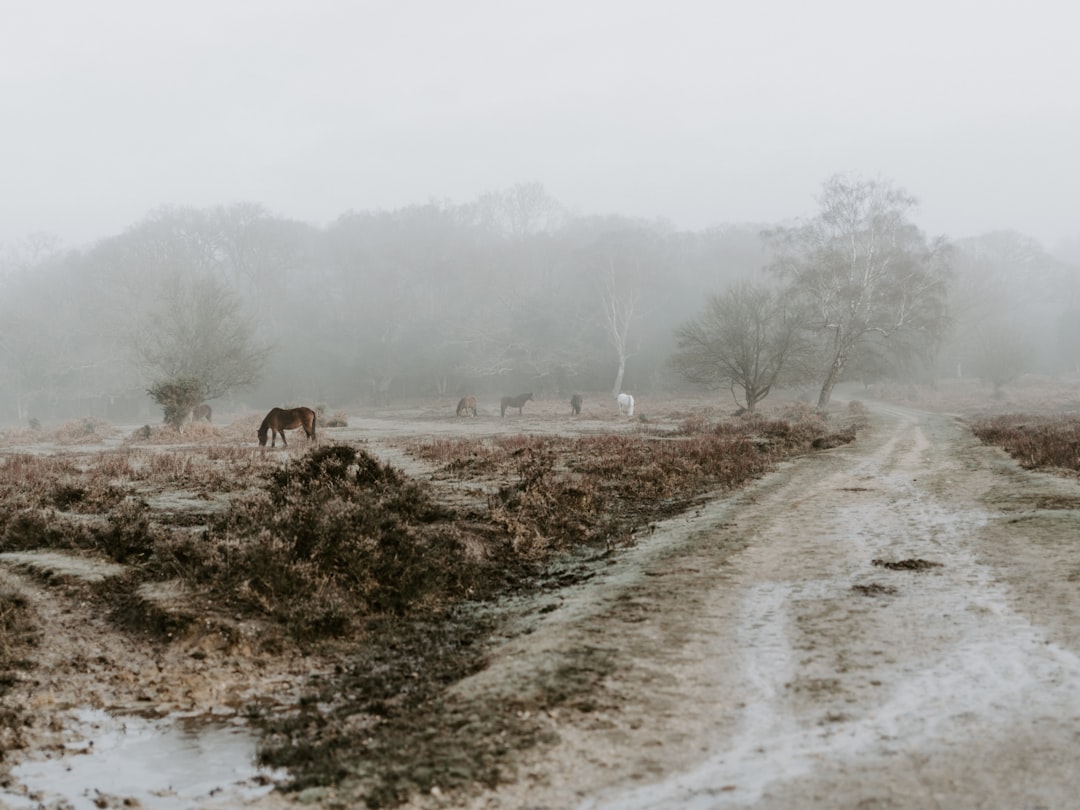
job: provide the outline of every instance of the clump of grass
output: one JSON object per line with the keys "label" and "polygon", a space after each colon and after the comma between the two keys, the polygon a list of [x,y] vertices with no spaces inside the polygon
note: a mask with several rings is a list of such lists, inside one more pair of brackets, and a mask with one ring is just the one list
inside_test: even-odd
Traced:
{"label": "clump of grass", "polygon": [[122,564],[146,561],[154,551],[156,534],[150,523],[150,511],[144,502],[127,498],[111,512],[106,527],[92,530],[94,537],[94,546],[114,561]]}
{"label": "clump of grass", "polygon": [[35,506],[45,505],[49,494],[59,480],[77,478],[82,473],[68,458],[18,453],[7,456],[0,460],[0,521],[4,512]]}
{"label": "clump of grass", "polygon": [[410,452],[419,458],[432,462],[443,464],[445,471],[459,477],[475,476],[494,472],[498,466],[498,460],[504,455],[506,446],[483,440],[451,438],[431,440],[413,443],[409,448]]}
{"label": "clump of grass", "polygon": [[87,527],[78,524],[72,525],[56,519],[54,515],[45,510],[33,508],[5,511],[0,526],[0,551],[20,551],[47,548],[67,549],[92,547],[93,543]]}
{"label": "clump of grass", "polygon": [[859,400],[850,400],[847,408],[849,421],[858,429],[862,429],[868,424],[869,418],[869,410],[865,404]]}
{"label": "clump of grass", "polygon": [[108,422],[94,417],[88,417],[83,419],[66,422],[53,432],[52,439],[59,444],[67,445],[99,443],[113,434],[114,430]]}
{"label": "clump of grass", "polygon": [[210,589],[226,604],[260,613],[284,626],[298,638],[313,639],[344,635],[358,618],[381,613],[399,614],[447,599],[461,598],[476,581],[475,567],[468,562],[460,530],[453,525],[453,514],[434,504],[424,488],[360,450],[345,445],[324,445],[270,473],[263,494],[235,502],[229,512],[213,524],[206,540],[175,541],[167,548],[158,547],[158,565],[177,571],[195,586]]}
{"label": "clump of grass", "polygon": [[331,416],[327,417],[321,413],[319,422],[323,427],[332,428],[342,428],[348,426],[348,420],[346,412],[340,410],[334,412]]}
{"label": "clump of grass", "polygon": [[156,426],[145,425],[136,429],[126,437],[125,443],[129,445],[136,444],[164,445],[181,444],[197,444],[214,441],[219,438],[219,431],[211,424],[201,420],[182,424],[182,430],[170,424],[163,424]]}
{"label": "clump of grass", "polygon": [[1080,416],[1070,415],[1049,416],[1012,414],[978,420],[972,424],[973,433],[984,443],[1002,447],[1025,468],[1057,468],[1080,472]]}
{"label": "clump of grass", "polygon": [[33,620],[33,612],[25,596],[18,591],[7,588],[0,588],[0,696],[9,684],[6,679],[7,671],[19,663],[19,656],[25,652],[27,648],[37,643],[39,639],[39,632]]}

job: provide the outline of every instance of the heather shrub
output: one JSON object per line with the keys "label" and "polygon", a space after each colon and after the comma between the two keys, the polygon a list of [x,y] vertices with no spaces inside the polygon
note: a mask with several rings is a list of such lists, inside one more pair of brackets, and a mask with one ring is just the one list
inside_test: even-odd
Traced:
{"label": "heather shrub", "polygon": [[1013,414],[978,420],[972,426],[973,432],[982,442],[1002,447],[1025,468],[1037,468],[1042,467],[1080,470],[1080,417],[1073,415],[1044,416]]}
{"label": "heather shrub", "polygon": [[433,503],[425,489],[361,450],[340,444],[319,447],[267,475],[265,493],[239,501],[211,527],[208,538],[200,543],[173,540],[158,547],[158,565],[178,573],[193,584],[213,590],[229,603],[257,611],[286,626],[295,636],[308,639],[344,634],[359,618],[378,613],[401,613],[449,598],[460,598],[476,579],[478,565],[467,562],[460,533],[453,525],[451,513]]}

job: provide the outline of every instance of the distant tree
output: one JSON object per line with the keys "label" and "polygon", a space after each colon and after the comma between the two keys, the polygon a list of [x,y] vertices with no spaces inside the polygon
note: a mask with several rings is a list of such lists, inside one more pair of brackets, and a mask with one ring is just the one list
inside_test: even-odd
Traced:
{"label": "distant tree", "polygon": [[1063,311],[1075,300],[1075,291],[1066,265],[1048,254],[1037,240],[1013,231],[995,231],[957,241],[953,247],[952,266],[954,276],[950,292],[950,312],[954,325],[945,348],[945,355],[953,363],[957,377],[969,373],[983,364],[986,324],[1007,322],[1024,333],[1023,341],[1030,346],[1032,364],[1039,353],[1047,363],[1060,345],[1054,327]]}
{"label": "distant tree", "polygon": [[1013,381],[1030,366],[1034,353],[1026,335],[1012,323],[1005,322],[983,324],[980,337],[979,352],[975,361],[975,370],[979,377],[992,385],[994,399],[1002,399],[1004,386]]}
{"label": "distant tree", "polygon": [[818,333],[827,349],[828,362],[822,373],[817,409],[826,412],[833,391],[859,347],[872,336],[905,341],[908,348],[918,345],[923,353],[932,353],[947,329],[947,245],[941,240],[930,243],[907,218],[916,203],[913,196],[885,181],[860,179],[837,175],[825,182],[818,215],[802,225],[777,229],[765,235],[779,256],[772,267],[804,304],[808,327]]}
{"label": "distant tree", "polygon": [[[737,404],[752,412],[785,374],[791,381],[805,373],[805,350],[798,319],[778,291],[765,285],[742,281],[731,285],[724,293],[710,297],[703,312],[677,330],[678,350],[672,358],[674,366],[687,380],[712,386],[727,386]],[[742,391],[741,400],[736,390]]]}
{"label": "distant tree", "polygon": [[[593,278],[599,297],[598,343],[602,339],[614,352],[617,364],[612,396],[621,393],[629,359],[640,352],[648,323],[667,298],[671,279],[672,258],[668,233],[658,225],[622,219],[614,219],[607,223],[597,223],[599,227],[582,246],[577,258],[583,271]],[[671,335],[670,325],[664,332]]]}
{"label": "distant tree", "polygon": [[164,410],[164,422],[180,430],[187,421],[194,408],[202,402],[204,387],[200,379],[188,377],[175,378],[177,379],[158,381],[146,391]]}
{"label": "distant tree", "polygon": [[176,275],[165,283],[159,308],[143,321],[135,339],[135,352],[143,371],[152,378],[151,395],[165,407],[167,422],[171,406],[187,401],[197,392],[199,397],[189,404],[222,396],[231,389],[253,385],[258,379],[269,350],[255,341],[253,323],[243,315],[240,301],[232,290],[211,276],[189,277]]}
{"label": "distant tree", "polygon": [[622,388],[627,362],[631,355],[630,331],[639,302],[639,297],[636,287],[631,282],[619,279],[613,259],[604,276],[604,286],[602,296],[602,308],[605,329],[610,345],[615,351],[617,359],[617,371],[612,390],[613,396],[618,396]]}
{"label": "distant tree", "polygon": [[540,182],[525,182],[487,193],[480,197],[476,206],[481,221],[487,226],[514,238],[526,238],[539,232],[553,228],[564,217],[563,206],[546,191],[545,187]]}
{"label": "distant tree", "polygon": [[1056,326],[1057,349],[1061,360],[1065,366],[1074,372],[1080,372],[1080,306],[1071,306],[1059,315]]}

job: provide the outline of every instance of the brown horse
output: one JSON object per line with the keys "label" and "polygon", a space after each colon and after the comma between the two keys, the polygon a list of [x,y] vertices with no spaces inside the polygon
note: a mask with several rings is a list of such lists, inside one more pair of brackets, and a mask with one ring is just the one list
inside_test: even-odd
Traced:
{"label": "brown horse", "polygon": [[267,415],[258,429],[259,446],[265,446],[268,432],[271,432],[271,447],[276,446],[276,436],[281,434],[283,445],[287,446],[284,431],[302,427],[310,440],[316,440],[316,413],[308,407],[301,407],[290,409],[283,409],[274,407]]}
{"label": "brown horse", "polygon": [[582,403],[582,398],[580,394],[574,393],[570,400],[572,415],[580,415]]}
{"label": "brown horse", "polygon": [[477,414],[477,405],[475,396],[465,396],[459,402],[456,411],[456,416],[461,416],[465,413],[470,413],[474,418]]}
{"label": "brown horse", "polygon": [[517,407],[519,410],[519,415],[521,415],[524,404],[528,401],[533,400],[533,393],[526,393],[513,397],[504,396],[501,400],[501,416],[505,416],[507,408]]}
{"label": "brown horse", "polygon": [[210,405],[204,403],[194,407],[192,414],[192,421],[204,419],[208,422],[212,422],[212,410]]}

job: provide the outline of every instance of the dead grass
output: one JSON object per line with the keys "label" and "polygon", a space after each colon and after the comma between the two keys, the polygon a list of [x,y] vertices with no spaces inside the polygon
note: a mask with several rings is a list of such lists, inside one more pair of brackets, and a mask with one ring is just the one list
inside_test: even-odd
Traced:
{"label": "dead grass", "polygon": [[[206,425],[207,441],[166,441],[129,440],[122,449],[51,456],[16,454],[0,459],[0,550],[75,549],[126,564],[130,571],[88,591],[119,625],[164,642],[187,622],[211,615],[258,618],[270,645],[285,637],[308,649],[328,639],[346,647],[351,664],[324,681],[308,707],[287,716],[261,718],[270,735],[262,751],[266,761],[291,767],[298,787],[358,779],[368,806],[392,806],[417,790],[499,780],[508,752],[542,742],[537,725],[507,707],[478,707],[447,696],[446,686],[482,666],[484,643],[494,629],[465,605],[500,594],[560,586],[561,579],[543,574],[564,553],[597,548],[602,558],[654,522],[760,475],[784,458],[852,439],[858,414],[831,422],[799,409],[794,420],[771,415],[729,419],[714,409],[676,411],[680,419],[641,421],[634,432],[581,436],[523,435],[413,442],[408,449],[453,476],[486,483],[488,502],[466,509],[446,506],[430,483],[413,479],[354,446],[324,443],[299,453],[262,454],[252,445],[260,417],[238,420],[225,431]],[[207,528],[197,534],[172,526],[169,515],[146,506],[145,495],[180,490],[209,495],[243,491],[225,511],[197,515]],[[567,704],[604,674],[612,664],[600,655],[586,667],[562,669],[536,710]],[[141,593],[156,583],[173,583],[192,596],[185,615],[149,611]],[[452,735],[459,743],[452,751],[432,742]]]}
{"label": "dead grass", "polygon": [[1061,415],[1053,416],[1030,414],[1011,414],[978,420],[972,424],[973,433],[984,443],[1002,447],[1025,468],[1056,468],[1075,472],[1080,470],[1080,415]]}
{"label": "dead grass", "polygon": [[796,421],[755,416],[734,419],[698,414],[687,415],[675,429],[655,428],[648,424],[635,434],[608,434],[575,438],[531,435],[477,439],[418,441],[408,447],[413,455],[442,465],[442,471],[460,478],[504,481],[490,501],[490,515],[509,538],[515,553],[533,561],[581,544],[601,545],[630,535],[648,523],[682,511],[709,492],[737,487],[768,470],[778,459],[853,440],[855,432],[849,424],[836,432],[824,419],[811,413]]}

